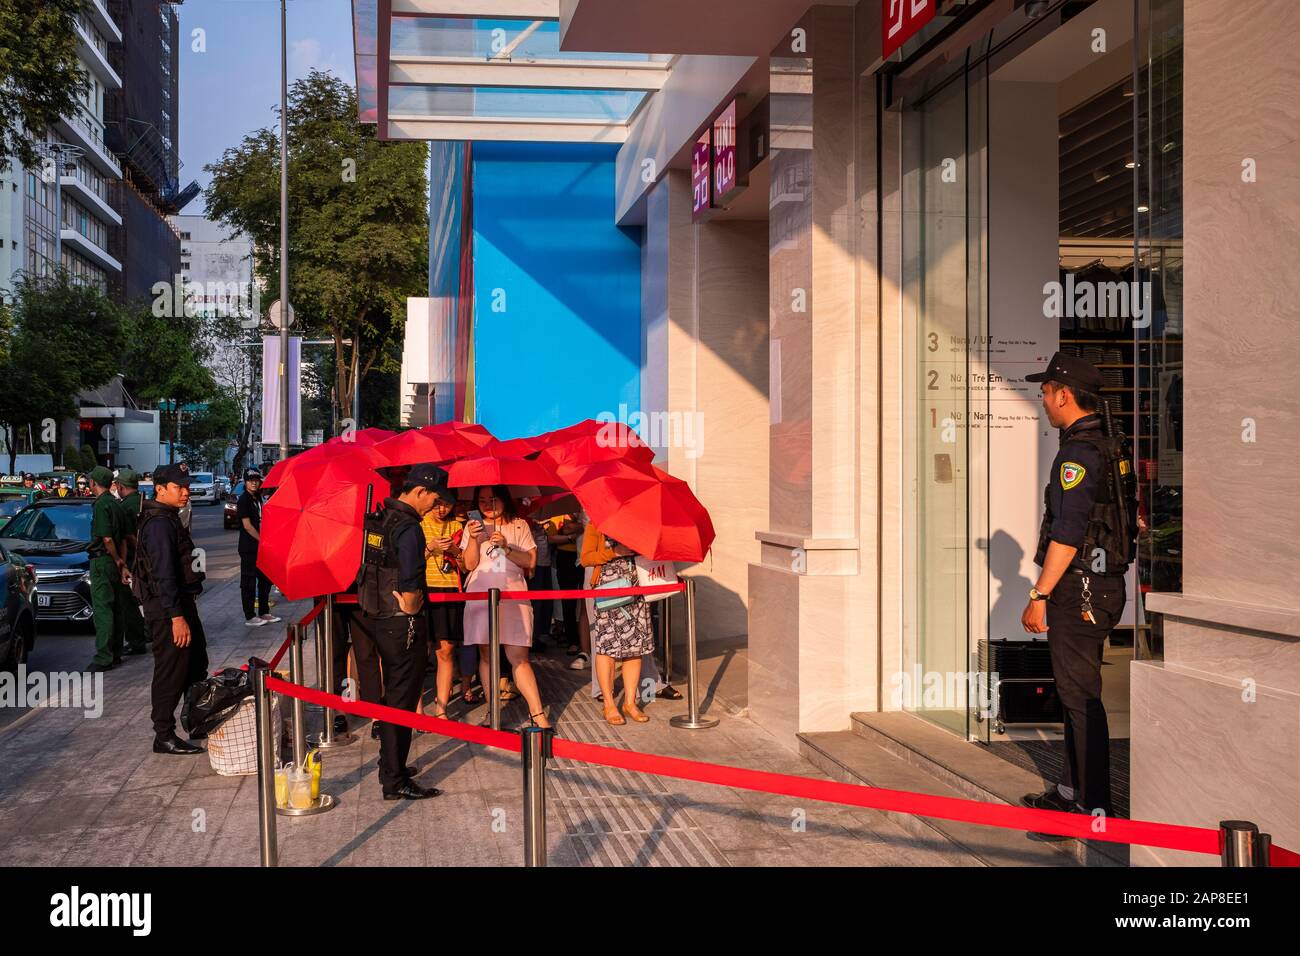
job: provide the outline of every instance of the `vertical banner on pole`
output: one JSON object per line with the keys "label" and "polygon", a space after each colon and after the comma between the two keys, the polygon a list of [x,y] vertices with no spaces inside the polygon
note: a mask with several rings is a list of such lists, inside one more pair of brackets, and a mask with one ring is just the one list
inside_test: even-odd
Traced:
{"label": "vertical banner on pole", "polygon": [[[273,445],[279,443],[280,365],[280,341],[278,336],[263,336],[262,415],[262,444]],[[298,445],[302,443],[301,428],[301,336],[290,336],[289,341],[289,358],[287,370],[289,378],[289,444]]]}

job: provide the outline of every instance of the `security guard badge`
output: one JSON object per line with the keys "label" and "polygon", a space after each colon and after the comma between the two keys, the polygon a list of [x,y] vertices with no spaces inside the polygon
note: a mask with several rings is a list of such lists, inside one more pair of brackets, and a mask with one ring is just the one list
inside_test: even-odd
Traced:
{"label": "security guard badge", "polygon": [[1065,462],[1061,465],[1060,474],[1060,482],[1063,489],[1068,491],[1079,485],[1085,477],[1086,471],[1082,465],[1074,462]]}

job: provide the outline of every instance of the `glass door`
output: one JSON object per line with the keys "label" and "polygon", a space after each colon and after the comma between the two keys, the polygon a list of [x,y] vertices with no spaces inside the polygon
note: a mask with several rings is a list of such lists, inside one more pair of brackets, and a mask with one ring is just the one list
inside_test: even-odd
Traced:
{"label": "glass door", "polygon": [[981,676],[974,649],[987,621],[987,576],[979,550],[972,548],[972,527],[987,514],[987,429],[972,426],[987,410],[987,390],[971,389],[985,363],[981,351],[986,342],[985,247],[985,88],[980,69],[964,71],[902,114],[902,148],[905,357],[908,492],[905,556],[908,565],[904,639],[907,668],[900,686],[903,707],[957,734],[987,737],[988,722],[979,720]]}

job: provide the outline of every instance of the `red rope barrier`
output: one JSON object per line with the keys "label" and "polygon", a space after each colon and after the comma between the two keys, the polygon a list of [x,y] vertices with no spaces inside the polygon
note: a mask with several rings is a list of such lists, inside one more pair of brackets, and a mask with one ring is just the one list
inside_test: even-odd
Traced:
{"label": "red rope barrier", "polygon": [[[615,749],[556,737],[551,744],[554,756],[626,770],[812,800],[972,823],[1008,829],[1056,834],[1081,839],[1130,844],[1219,855],[1219,831],[1207,828],[1066,813],[820,780]],[[340,712],[355,714],[517,753],[522,747],[518,734],[477,727],[380,705],[344,699],[268,676],[266,685],[272,690]],[[1300,866],[1300,854],[1273,845],[1271,859],[1274,866]]]}
{"label": "red rope barrier", "polygon": [[304,628],[315,620],[322,612],[327,604],[324,598],[317,600],[312,609],[298,622],[299,626]]}
{"label": "red rope barrier", "polygon": [[274,671],[281,661],[292,643],[292,635],[290,634],[284,641],[269,663],[270,670]]}
{"label": "red rope barrier", "polygon": [[[685,591],[685,585],[679,582],[669,584],[615,588],[559,590],[540,590],[500,591],[501,600],[526,601],[556,599],[562,600],[584,598],[598,598],[624,596],[637,596],[679,593]],[[426,592],[426,600],[431,603],[485,601],[490,597],[488,591],[435,592]],[[356,605],[358,597],[354,594],[340,594],[335,596],[335,604]],[[305,617],[303,624],[310,619]]]}

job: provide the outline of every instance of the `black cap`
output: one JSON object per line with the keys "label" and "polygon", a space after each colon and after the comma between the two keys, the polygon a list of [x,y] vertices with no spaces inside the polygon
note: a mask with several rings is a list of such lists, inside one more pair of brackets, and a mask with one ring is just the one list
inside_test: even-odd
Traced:
{"label": "black cap", "polygon": [[263,476],[259,470],[255,468],[248,468],[244,473],[243,477],[245,481],[252,480],[262,480]]}
{"label": "black cap", "polygon": [[415,485],[422,486],[449,502],[455,502],[456,494],[450,489],[448,472],[440,466],[429,463],[423,463],[412,466],[403,483],[408,487]]}
{"label": "black cap", "polygon": [[35,477],[33,473],[29,472],[24,472],[21,476],[23,480],[34,480]]}
{"label": "black cap", "polygon": [[1103,384],[1102,375],[1093,364],[1080,357],[1057,352],[1053,356],[1044,372],[1026,375],[1025,380],[1029,382],[1052,382],[1077,388],[1094,394],[1099,392]]}
{"label": "black cap", "polygon": [[187,487],[191,484],[191,474],[180,465],[176,464],[159,465],[153,473],[154,482],[157,487],[166,484],[175,484]]}

